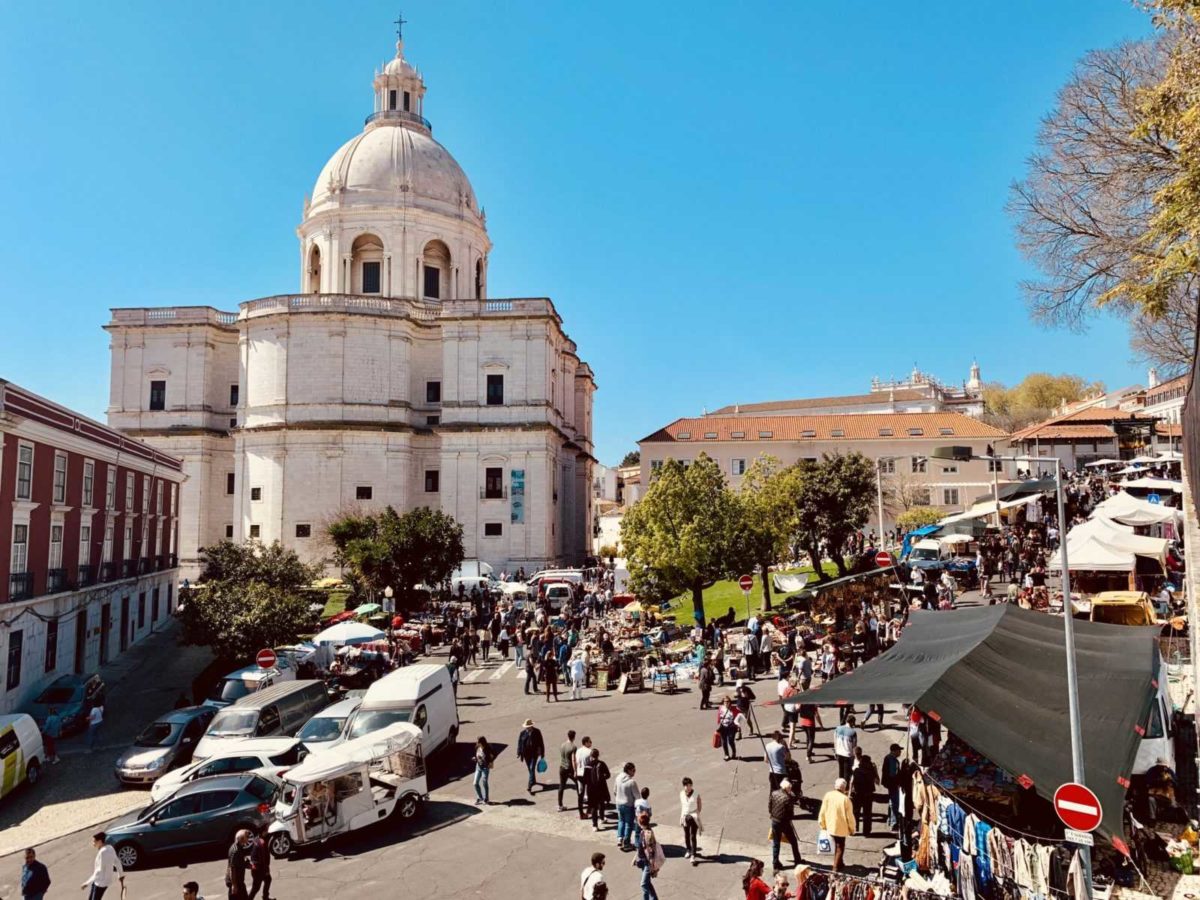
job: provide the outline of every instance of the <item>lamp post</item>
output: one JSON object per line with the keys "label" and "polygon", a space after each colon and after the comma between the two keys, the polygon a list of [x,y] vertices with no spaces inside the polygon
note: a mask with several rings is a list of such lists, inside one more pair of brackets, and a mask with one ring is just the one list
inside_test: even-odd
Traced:
{"label": "lamp post", "polygon": [[[1085,779],[1081,724],[1078,695],[1078,679],[1075,654],[1074,635],[1067,550],[1065,511],[1065,496],[1062,461],[1057,457],[1013,457],[1012,461],[1042,462],[1054,462],[1063,600],[1064,638],[1068,686],[1069,721],[1073,779],[1078,784],[1085,784]],[[969,446],[936,447],[931,455],[935,458],[964,462],[994,458],[974,456]],[[1080,845],[1079,850],[1086,886],[1086,897],[1093,896],[1092,885],[1091,849]],[[997,496],[997,512],[999,509],[999,501]]]}
{"label": "lamp post", "polygon": [[394,589],[390,586],[386,586],[383,592],[385,599],[385,608],[388,613],[394,613],[394,608],[392,602],[394,595]]}

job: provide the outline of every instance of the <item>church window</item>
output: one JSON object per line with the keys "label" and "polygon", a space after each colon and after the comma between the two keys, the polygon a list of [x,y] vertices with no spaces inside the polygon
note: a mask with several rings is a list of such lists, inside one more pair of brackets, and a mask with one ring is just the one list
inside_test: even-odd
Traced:
{"label": "church window", "polygon": [[440,484],[440,474],[439,470],[426,470],[424,474],[425,492],[430,493],[439,492]]}
{"label": "church window", "polygon": [[262,487],[251,487],[251,501],[262,501]]}
{"label": "church window", "polygon": [[502,536],[502,524],[497,522],[492,522],[484,524],[484,537],[498,537]]}
{"label": "church window", "polygon": [[447,245],[439,240],[432,240],[424,246],[421,262],[424,270],[423,282],[424,296],[431,299],[442,299],[443,287],[448,297],[451,289],[450,274],[452,265],[450,251]]}
{"label": "church window", "polygon": [[481,259],[476,261],[475,274],[475,299],[483,299],[483,261]]}
{"label": "church window", "polygon": [[426,403],[441,403],[441,381],[426,381]]}
{"label": "church window", "polygon": [[239,397],[239,384],[231,384],[229,390],[229,407],[238,407]]}
{"label": "church window", "polygon": [[226,495],[233,495],[235,492],[235,473],[231,472],[226,473]]}
{"label": "church window", "polygon": [[388,95],[388,110],[394,110],[397,108],[397,90],[389,90]]}
{"label": "church window", "polygon": [[252,524],[250,527],[250,539],[257,539],[260,537],[261,531],[260,525],[256,524]]}
{"label": "church window", "polygon": [[487,405],[504,405],[504,376],[501,374],[488,374],[486,384],[486,399]]}
{"label": "church window", "polygon": [[362,292],[365,294],[378,294],[381,290],[381,263],[378,261],[364,261],[362,264]]}
{"label": "church window", "polygon": [[485,491],[484,495],[485,499],[503,499],[503,469],[499,467],[490,467],[485,470]]}
{"label": "church window", "polygon": [[424,296],[429,298],[440,299],[441,270],[435,266],[426,265],[424,269]]}
{"label": "church window", "polygon": [[436,426],[440,424],[440,415],[426,415],[426,425],[431,427]]}
{"label": "church window", "polygon": [[404,111],[411,111],[411,95],[409,91],[403,91],[403,107]]}
{"label": "church window", "polygon": [[161,411],[165,409],[165,388],[166,384],[165,380],[151,380],[150,387],[149,409],[152,411]]}
{"label": "church window", "polygon": [[307,523],[297,523],[295,527],[295,534],[296,538],[307,538],[311,537],[311,524]]}
{"label": "church window", "polygon": [[233,537],[233,524],[225,524],[225,538],[230,541]]}
{"label": "church window", "polygon": [[366,485],[356,486],[356,500],[372,500],[373,491],[372,486]]}

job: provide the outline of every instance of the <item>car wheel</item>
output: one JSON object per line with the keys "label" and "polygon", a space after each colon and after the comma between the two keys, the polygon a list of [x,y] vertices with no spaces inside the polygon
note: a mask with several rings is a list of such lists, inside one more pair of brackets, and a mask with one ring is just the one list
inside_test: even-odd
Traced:
{"label": "car wheel", "polygon": [[122,866],[127,869],[136,869],[142,860],[142,852],[136,844],[132,843],[121,843],[115,849],[115,853]]}
{"label": "car wheel", "polygon": [[404,821],[409,821],[415,818],[420,808],[420,800],[418,796],[413,794],[408,794],[400,799],[396,808],[396,812],[400,819]]}
{"label": "car wheel", "polygon": [[293,846],[293,842],[288,833],[283,831],[271,833],[268,842],[268,847],[273,857],[278,859],[285,858],[291,853]]}
{"label": "car wheel", "polygon": [[26,782],[31,785],[36,785],[40,779],[40,764],[35,760],[28,762],[26,770]]}
{"label": "car wheel", "polygon": [[459,731],[458,726],[452,726],[449,730],[447,745],[448,748],[453,749],[457,742]]}

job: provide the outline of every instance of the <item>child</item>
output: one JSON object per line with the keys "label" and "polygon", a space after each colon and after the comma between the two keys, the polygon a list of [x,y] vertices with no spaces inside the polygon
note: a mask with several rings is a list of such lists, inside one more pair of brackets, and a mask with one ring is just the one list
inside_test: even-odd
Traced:
{"label": "child", "polygon": [[648,799],[650,792],[649,788],[643,787],[640,791],[640,799],[635,802],[635,817],[639,819],[643,812],[647,815],[648,819],[652,819],[652,809]]}

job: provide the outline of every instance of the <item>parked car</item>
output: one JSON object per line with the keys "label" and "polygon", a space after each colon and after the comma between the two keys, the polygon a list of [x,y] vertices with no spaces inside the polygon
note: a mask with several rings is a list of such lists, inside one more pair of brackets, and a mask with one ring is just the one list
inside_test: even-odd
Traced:
{"label": "parked car", "polygon": [[325,683],[317,680],[293,680],[271,686],[244,697],[232,705],[220,710],[213,719],[195,751],[194,757],[201,760],[219,752],[223,742],[251,737],[286,736],[294,735],[314,714],[329,705],[329,697]]}
{"label": "parked car", "polygon": [[175,710],[160,716],[141,731],[130,748],[119,757],[115,765],[115,776],[124,784],[151,784],[169,771],[188,764],[191,760],[196,747],[216,712],[213,707],[195,706]]}
{"label": "parked car", "polygon": [[228,674],[218,681],[203,704],[218,709],[228,706],[257,691],[281,682],[296,680],[296,669],[287,660],[277,659],[276,665],[266,670],[255,665],[245,667]]}
{"label": "parked car", "polygon": [[62,720],[62,734],[83,730],[86,726],[87,716],[93,707],[104,703],[106,686],[98,674],[87,675],[65,675],[56,679],[25,707],[25,712],[32,716],[39,728],[43,727],[51,707],[56,708]]}
{"label": "parked car", "polygon": [[151,798],[155,800],[163,799],[173,793],[182,785],[203,778],[253,772],[279,776],[304,758],[308,751],[298,739],[287,737],[271,737],[267,738],[251,738],[230,742],[217,754],[207,759],[197,760],[185,766],[163,775],[151,788]]}
{"label": "parked car", "polygon": [[313,715],[296,734],[297,740],[302,741],[309,751],[323,750],[342,742],[346,731],[346,723],[361,704],[362,696],[344,699],[331,705]]}
{"label": "parked car", "polygon": [[26,714],[0,715],[0,769],[5,775],[0,781],[0,797],[6,796],[23,783],[36,784],[39,779],[44,758],[42,734],[32,717]]}
{"label": "parked car", "polygon": [[113,846],[123,868],[132,869],[144,864],[149,855],[162,852],[216,846],[226,849],[239,829],[256,830],[273,821],[273,808],[281,785],[276,779],[260,774],[240,774],[198,780],[184,785],[163,800],[154,802],[142,810],[120,818],[106,828],[106,842]]}

